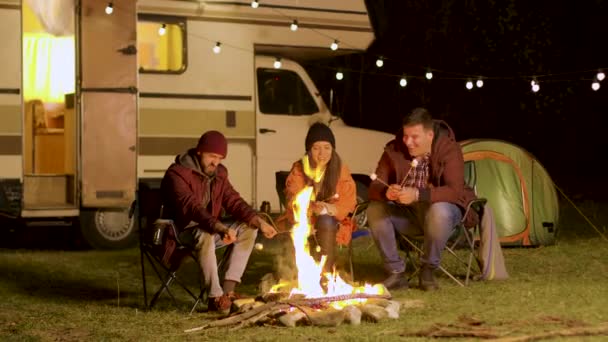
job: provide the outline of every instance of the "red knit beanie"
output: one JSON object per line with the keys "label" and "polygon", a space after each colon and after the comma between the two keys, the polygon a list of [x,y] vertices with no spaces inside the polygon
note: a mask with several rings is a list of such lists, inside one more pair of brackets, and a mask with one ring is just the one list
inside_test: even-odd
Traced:
{"label": "red knit beanie", "polygon": [[219,154],[226,158],[227,154],[227,141],[225,137],[221,132],[212,130],[214,131],[208,131],[201,136],[198,143],[197,148],[198,152],[207,152]]}

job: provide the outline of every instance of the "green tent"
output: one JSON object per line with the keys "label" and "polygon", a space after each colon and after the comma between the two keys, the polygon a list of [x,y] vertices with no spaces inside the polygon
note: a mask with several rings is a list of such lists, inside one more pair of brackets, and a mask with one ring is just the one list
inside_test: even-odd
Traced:
{"label": "green tent", "polygon": [[507,142],[495,140],[467,140],[460,143],[463,151],[465,163],[465,178],[468,184],[474,188],[478,196],[486,198],[494,213],[499,236],[502,245],[536,246],[554,244],[556,235],[559,212],[557,195],[553,182],[545,169],[530,153],[518,146]]}

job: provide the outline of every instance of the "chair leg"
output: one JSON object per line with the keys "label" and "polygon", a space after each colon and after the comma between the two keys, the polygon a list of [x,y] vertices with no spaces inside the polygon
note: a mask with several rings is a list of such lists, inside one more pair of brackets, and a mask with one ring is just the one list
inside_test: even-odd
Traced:
{"label": "chair leg", "polygon": [[353,248],[352,239],[349,244],[348,256],[349,260],[350,274],[351,281],[354,282],[355,280],[354,274],[353,257]]}

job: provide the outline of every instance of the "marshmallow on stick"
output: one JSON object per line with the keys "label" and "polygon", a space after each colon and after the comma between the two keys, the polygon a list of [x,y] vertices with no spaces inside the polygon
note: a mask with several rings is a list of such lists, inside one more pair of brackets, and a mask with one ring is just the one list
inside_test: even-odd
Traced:
{"label": "marshmallow on stick", "polygon": [[407,179],[412,170],[416,168],[418,164],[418,161],[415,157],[411,162],[410,164],[411,166],[406,175],[403,179],[401,183],[400,184],[401,187],[404,187]]}
{"label": "marshmallow on stick", "polygon": [[389,187],[389,185],[381,179],[380,180],[377,176],[377,174],[373,173],[371,174],[370,175],[370,179],[373,181],[377,181],[386,186],[387,187]]}

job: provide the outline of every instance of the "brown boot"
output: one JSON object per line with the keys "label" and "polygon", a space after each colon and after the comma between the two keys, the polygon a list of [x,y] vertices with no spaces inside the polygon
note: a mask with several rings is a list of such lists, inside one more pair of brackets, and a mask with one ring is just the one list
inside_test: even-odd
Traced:
{"label": "brown boot", "polygon": [[434,291],[439,289],[439,288],[433,273],[434,273],[435,268],[427,265],[423,265],[420,272],[419,281],[419,285],[422,290],[427,291]]}
{"label": "brown boot", "polygon": [[218,297],[208,297],[208,312],[217,312],[223,315],[229,315],[232,304],[232,300],[228,294],[223,295]]}

